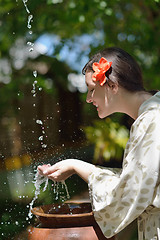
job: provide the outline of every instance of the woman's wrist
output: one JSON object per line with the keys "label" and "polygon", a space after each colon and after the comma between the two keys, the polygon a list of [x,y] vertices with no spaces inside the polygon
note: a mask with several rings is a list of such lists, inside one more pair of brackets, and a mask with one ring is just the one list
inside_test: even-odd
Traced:
{"label": "woman's wrist", "polygon": [[94,171],[95,171],[95,166],[92,164],[85,162],[81,160],[79,160],[73,159],[72,166],[73,170],[73,174],[76,174],[80,176],[84,181],[88,182],[88,178],[90,174]]}

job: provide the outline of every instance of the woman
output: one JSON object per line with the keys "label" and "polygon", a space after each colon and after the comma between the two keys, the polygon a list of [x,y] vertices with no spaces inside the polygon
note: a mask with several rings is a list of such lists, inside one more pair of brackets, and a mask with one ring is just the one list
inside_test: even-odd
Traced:
{"label": "woman", "polygon": [[127,114],[135,120],[130,131],[130,137],[125,149],[123,163],[122,171],[118,174],[104,168],[96,167],[93,165],[79,160],[71,159],[64,160],[46,168],[43,165],[38,167],[39,173],[47,176],[54,181],[59,181],[64,180],[73,174],[77,174],[87,182],[89,186],[92,205],[95,219],[106,237],[109,238],[118,233],[138,217],[139,240],[145,239],[146,240],[160,239],[160,182],[159,171],[160,149],[160,91],[153,95],[145,91],[139,66],[130,55],[121,49],[112,47],[95,54],[85,66],[83,71],[88,89],[87,102],[93,104],[97,109],[98,114],[100,118],[104,118],[115,112],[121,112]]}

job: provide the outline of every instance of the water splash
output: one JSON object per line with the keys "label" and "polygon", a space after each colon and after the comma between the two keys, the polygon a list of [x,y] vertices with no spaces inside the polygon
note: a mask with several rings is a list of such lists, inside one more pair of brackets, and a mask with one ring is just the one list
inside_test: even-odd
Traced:
{"label": "water splash", "polygon": [[[29,207],[29,211],[28,216],[31,220],[32,216],[33,216],[31,211],[33,207],[34,203],[38,197],[40,193],[40,188],[43,183],[45,183],[45,185],[43,189],[43,192],[46,191],[48,183],[48,177],[40,175],[38,171],[37,172],[34,179],[35,192],[35,196],[29,205],[30,209]],[[53,191],[55,194],[55,200],[58,200],[60,197],[60,199],[62,202],[66,200],[66,199],[70,199],[70,195],[66,184],[65,181],[61,181],[60,183],[54,181],[52,185],[53,189]],[[59,184],[63,185],[62,186],[62,190],[65,190],[66,194],[66,198],[63,196],[59,195]]]}
{"label": "water splash", "polygon": [[67,185],[66,185],[65,181],[61,181],[62,185],[62,189],[64,185],[64,187],[67,195],[67,199],[70,199],[70,196]]}
{"label": "water splash", "polygon": [[30,14],[30,12],[27,5],[28,0],[23,0],[24,5],[27,13]]}
{"label": "water splash", "polygon": [[27,25],[28,29],[31,29],[32,25],[31,27],[31,23],[33,20],[33,15],[29,15],[28,17],[28,21]]}
{"label": "water splash", "polygon": [[[27,44],[30,48],[29,47],[29,52],[33,51],[34,50],[33,46],[34,48],[34,43],[33,43],[29,41],[28,40]],[[33,73],[34,76],[34,72],[36,72],[35,70]]]}
{"label": "water splash", "polygon": [[[32,85],[32,89],[31,92],[33,95],[34,98],[36,95],[36,87],[37,81],[35,80]],[[33,73],[34,77],[38,76],[37,75],[37,72],[35,70]]]}
{"label": "water splash", "polygon": [[[28,13],[27,26],[28,30],[29,28],[29,35],[33,35],[31,34],[33,33],[31,29],[32,27],[32,25],[31,25],[33,21],[33,15],[31,14],[29,9],[28,8],[27,4],[28,0],[23,0],[24,5],[26,9],[26,12]],[[36,95],[36,87],[37,81],[34,81],[32,85],[33,86],[33,90],[32,88],[31,93],[33,93],[33,97],[37,96]],[[29,52],[31,52],[34,50],[33,46],[34,48],[34,43],[33,43],[30,41],[28,41],[27,44],[30,48],[29,47]],[[33,75],[36,79],[37,75],[37,71],[33,71]],[[34,106],[35,108],[35,103]]]}
{"label": "water splash", "polygon": [[43,189],[43,193],[46,189],[48,184],[48,178],[39,174],[38,171],[37,172],[34,179],[35,192],[35,196],[29,205],[30,205],[30,208],[28,216],[30,218],[32,218],[32,214],[31,211],[33,207],[35,200],[39,198],[38,197],[40,193],[40,188],[43,183],[45,183],[45,185]]}
{"label": "water splash", "polygon": [[47,144],[44,143],[44,137],[46,137],[47,138],[44,125],[43,124],[42,120],[38,119],[36,121],[37,124],[41,125],[41,130],[43,135],[39,136],[38,140],[40,141],[41,145],[41,146],[43,149],[47,148]]}
{"label": "water splash", "polygon": [[42,148],[47,148],[47,144],[42,144]]}
{"label": "water splash", "polygon": [[43,125],[43,122],[42,121],[38,119],[37,121],[36,119],[36,123],[42,125]]}
{"label": "water splash", "polygon": [[43,136],[40,136],[38,139],[41,141],[43,141]]}
{"label": "water splash", "polygon": [[36,79],[37,75],[37,71],[33,71],[33,75]]}

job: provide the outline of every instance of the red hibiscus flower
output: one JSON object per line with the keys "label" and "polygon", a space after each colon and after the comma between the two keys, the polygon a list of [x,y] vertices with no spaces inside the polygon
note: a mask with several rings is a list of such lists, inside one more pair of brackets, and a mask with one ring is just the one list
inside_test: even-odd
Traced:
{"label": "red hibiscus flower", "polygon": [[105,85],[104,84],[107,80],[105,75],[106,71],[108,71],[110,68],[112,64],[112,62],[108,62],[104,57],[102,57],[99,62],[98,64],[98,62],[94,62],[92,66],[92,67],[94,71],[94,72],[92,76],[92,80],[95,81],[99,81],[101,86]]}

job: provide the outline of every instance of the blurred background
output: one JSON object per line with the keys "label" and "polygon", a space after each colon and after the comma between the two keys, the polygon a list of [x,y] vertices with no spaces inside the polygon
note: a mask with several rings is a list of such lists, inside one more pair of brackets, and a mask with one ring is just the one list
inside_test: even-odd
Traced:
{"label": "blurred background", "polygon": [[[48,163],[52,164],[62,159],[69,158],[78,158],[99,165],[111,167],[121,167],[124,148],[128,138],[128,131],[132,123],[130,118],[121,114],[115,114],[105,120],[98,120],[96,109],[85,102],[87,89],[81,70],[92,54],[105,47],[117,46],[122,48],[135,57],[142,69],[146,89],[160,89],[160,0],[114,0],[110,1],[96,0],[82,0],[78,1],[72,0],[13,0],[0,0],[0,126],[0,217],[1,221],[0,228],[0,239],[25,239],[23,233],[32,220],[28,219],[29,204],[33,198],[35,189],[33,182],[38,164]],[[88,191],[85,183],[75,175],[66,181],[71,198],[85,198],[84,193]],[[52,188],[52,183],[49,183],[47,190],[41,193],[35,205],[52,203],[56,201],[54,192]],[[137,239],[135,226],[131,226],[125,234],[130,234],[127,239]],[[59,190],[60,198],[65,200],[65,191]]]}

